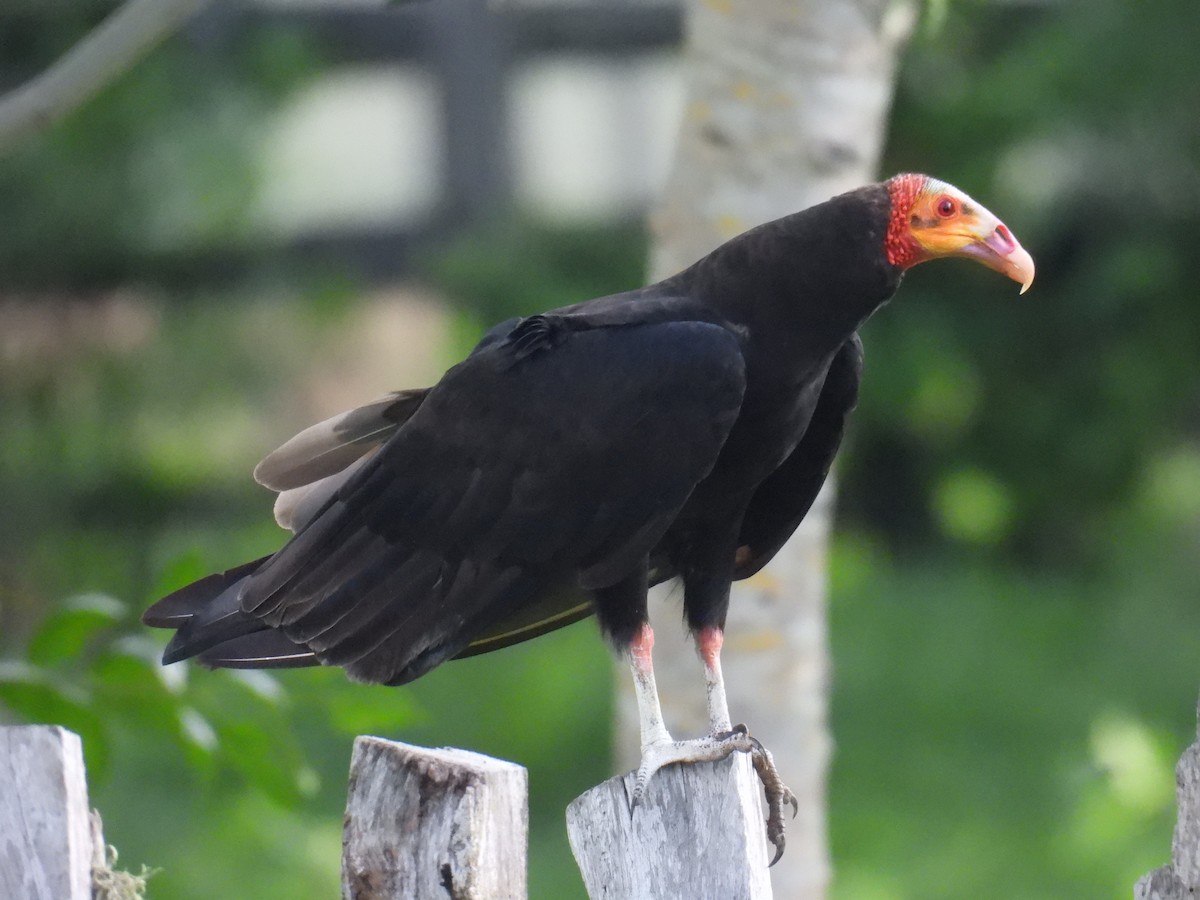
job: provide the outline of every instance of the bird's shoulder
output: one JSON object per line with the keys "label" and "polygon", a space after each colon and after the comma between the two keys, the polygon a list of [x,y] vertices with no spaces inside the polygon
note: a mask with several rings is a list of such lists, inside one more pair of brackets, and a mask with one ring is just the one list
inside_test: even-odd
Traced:
{"label": "bird's shoulder", "polygon": [[[561,346],[573,336],[603,331],[613,350],[623,341],[636,342],[638,328],[643,335],[653,333],[660,340],[675,337],[680,350],[703,351],[705,342],[699,335],[706,335],[710,341],[729,343],[713,331],[687,326],[708,325],[726,332],[740,348],[745,336],[741,327],[728,321],[685,292],[675,290],[669,281],[633,290],[592,299],[538,314],[508,319],[491,328],[478,343],[468,358],[487,356],[496,366],[507,367],[540,352]],[[601,350],[605,345],[588,342],[592,350]],[[677,325],[682,327],[655,329],[651,326]]]}

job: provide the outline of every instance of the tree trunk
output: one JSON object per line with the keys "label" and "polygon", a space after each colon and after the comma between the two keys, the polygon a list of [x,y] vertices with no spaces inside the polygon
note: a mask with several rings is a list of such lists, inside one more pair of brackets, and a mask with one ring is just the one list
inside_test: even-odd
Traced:
{"label": "tree trunk", "polygon": [[[915,20],[913,0],[689,0],[685,55],[686,107],[671,177],[651,221],[654,238],[650,276],[653,281],[680,270],[727,239],[759,223],[793,212],[875,179],[898,56]],[[776,895],[801,900],[823,897],[830,876],[825,825],[825,778],[831,743],[826,728],[828,667],[824,591],[824,560],[831,502],[827,489],[795,536],[765,571],[734,590],[723,660],[733,721],[744,722],[773,751],[780,772],[800,800],[800,813],[789,828],[787,852],[772,872]],[[650,614],[658,623],[655,665],[667,722],[682,738],[703,733],[706,723],[701,667],[678,626],[679,610],[668,589],[657,592]],[[633,764],[638,746],[636,705],[625,673],[618,705],[618,760]]]}

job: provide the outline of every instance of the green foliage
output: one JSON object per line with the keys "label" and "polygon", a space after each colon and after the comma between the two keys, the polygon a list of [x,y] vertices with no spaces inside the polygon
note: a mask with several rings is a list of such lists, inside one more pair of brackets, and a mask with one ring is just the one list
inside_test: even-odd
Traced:
{"label": "green foliage", "polygon": [[288,716],[283,712],[287,695],[274,679],[263,673],[241,673],[230,677],[190,680],[179,670],[165,669],[159,664],[160,646],[143,633],[128,634],[130,611],[121,602],[100,594],[69,599],[44,620],[25,648],[16,648],[16,656],[26,662],[8,662],[0,670],[0,701],[8,711],[28,720],[53,722],[72,729],[83,737],[88,768],[93,780],[101,784],[112,774],[115,731],[137,734],[147,741],[160,741],[164,750],[183,758],[193,770],[209,777],[223,768],[237,772],[281,803],[293,805],[305,796],[307,772]]}
{"label": "green foliage", "polygon": [[[237,42],[219,55],[176,39],[145,59],[122,79],[43,134],[29,137],[6,149],[0,177],[0,284],[25,288],[74,286],[88,290],[126,280],[131,272],[168,274],[187,255],[252,241],[252,203],[260,174],[257,140],[265,114],[317,68],[312,49],[295,36],[283,31]],[[16,16],[8,23],[0,12],[0,35],[10,28],[10,53],[3,56],[11,71],[36,71],[93,24],[93,16],[60,19]]]}
{"label": "green foliage", "polygon": [[526,315],[637,287],[645,281],[645,237],[640,227],[615,225],[552,226],[525,220],[515,220],[481,234],[466,236],[432,259],[426,266],[428,277],[487,327],[512,316]]}
{"label": "green foliage", "polygon": [[1174,818],[1174,763],[1182,748],[1194,738],[1195,667],[1191,641],[1178,638],[1200,630],[1200,609],[1173,579],[1183,574],[1172,552],[1155,551],[1153,536],[1138,541],[1137,562],[1120,562],[1131,582],[1058,577],[963,559],[895,557],[860,535],[842,535],[832,554],[831,630],[835,668],[832,726],[838,742],[831,785],[831,833],[835,862],[834,897],[873,900],[1002,896],[1034,900],[1068,897],[1128,897],[1136,878],[1165,862]]}
{"label": "green foliage", "polygon": [[[909,277],[895,308],[885,310],[866,327],[867,380],[844,481],[847,507],[860,522],[883,527],[898,541],[926,541],[943,536],[1050,563],[1094,562],[1101,557],[1116,514],[1130,501],[1162,448],[1188,432],[1200,392],[1194,373],[1200,326],[1194,300],[1198,286],[1189,248],[1200,221],[1199,134],[1194,114],[1200,73],[1196,18],[1182,1],[1135,9],[1114,0],[1095,3],[1031,6],[950,4],[939,28],[921,32],[902,71],[886,168],[926,170],[966,188],[1005,218],[1037,259],[1039,278],[1030,294],[1018,299],[1010,286],[968,266],[917,269]],[[1003,495],[1005,527],[978,533],[947,512],[947,496],[963,496],[945,473],[967,471],[993,486],[977,499],[984,507]]]}

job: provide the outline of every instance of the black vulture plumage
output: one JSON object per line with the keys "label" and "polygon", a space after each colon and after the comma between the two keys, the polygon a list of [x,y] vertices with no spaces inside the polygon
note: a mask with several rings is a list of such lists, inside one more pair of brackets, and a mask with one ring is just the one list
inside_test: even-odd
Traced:
{"label": "black vulture plumage", "polygon": [[[661,764],[727,755],[733,749],[754,752],[771,805],[770,838],[783,850],[780,804],[790,798],[758,742],[731,726],[718,661],[732,581],[755,573],[771,559],[803,519],[828,473],[858,393],[863,353],[856,329],[893,294],[909,266],[940,256],[970,256],[1028,286],[1033,262],[1002,223],[962,192],[925,176],[904,174],[753,229],[659,284],[500,324],[431,389],[398,392],[309,429],[266,458],[254,474],[280,494],[275,515],[296,535],[275,554],[194,583],[158,602],[143,617],[149,625],[176,629],[163,662],[193,657],[214,667],[342,666],[354,680],[395,685],[414,680],[448,659],[497,649],[595,614],[605,635],[631,659],[642,716],[643,763],[638,791]],[[646,587],[669,578],[682,580],[684,613],[705,663],[711,735],[696,741],[674,742],[663,728],[649,655],[654,638],[646,617]]]}

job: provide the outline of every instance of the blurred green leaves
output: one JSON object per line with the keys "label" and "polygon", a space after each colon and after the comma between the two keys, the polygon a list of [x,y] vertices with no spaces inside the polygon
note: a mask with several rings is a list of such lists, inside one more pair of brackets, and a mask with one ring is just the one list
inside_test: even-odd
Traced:
{"label": "blurred green leaves", "polygon": [[110,629],[124,618],[127,609],[119,601],[102,594],[88,594],[69,598],[46,618],[30,642],[25,654],[29,662],[39,666],[48,666],[82,658],[89,642],[100,632]]}
{"label": "blurred green leaves", "polygon": [[896,555],[857,534],[843,535],[834,542],[831,560],[831,634],[835,664],[832,727],[838,741],[831,782],[831,832],[836,866],[832,897],[940,900],[999,896],[1038,900],[1068,897],[1127,898],[1135,879],[1166,860],[1174,816],[1174,760],[1195,734],[1196,671],[1193,636],[1200,631],[1200,607],[1172,587],[1172,575],[1143,568],[1131,582],[1056,576],[989,562],[982,554]]}
{"label": "blurred green leaves", "polygon": [[517,218],[484,233],[463,237],[426,262],[424,274],[488,327],[510,317],[548,310],[639,286],[644,282],[646,243],[641,225],[551,225]]}
{"label": "blurred green leaves", "polygon": [[[1184,48],[1200,40],[1199,22],[1182,0],[1135,11],[1117,0],[1085,4],[949,3],[940,7],[938,28],[919,31],[901,72],[885,169],[929,171],[969,191],[1004,219],[1038,261],[1038,281],[1024,298],[985,271],[947,264],[913,270],[896,300],[865,327],[866,378],[842,481],[845,508],[862,525],[881,529],[896,546],[959,538],[1023,562],[1063,566],[1094,565],[1107,554],[1106,543],[1163,452],[1185,434],[1191,440],[1200,390],[1195,364],[1200,328],[1195,302],[1200,283],[1186,236],[1200,228],[1200,135],[1194,115],[1178,115],[1200,101],[1200,57]],[[1129,72],[1131,58],[1146,62]]]}
{"label": "blurred green leaves", "polygon": [[[91,290],[126,280],[130,271],[169,273],[187,265],[185,256],[250,240],[259,163],[257,142],[263,118],[279,99],[319,69],[312,47],[284,29],[210,53],[179,36],[169,41],[108,89],[44,133],[21,140],[6,151],[0,175],[0,284],[28,289],[71,285]],[[9,70],[33,72],[53,59],[57,50],[86,33],[91,18],[47,14],[0,18],[0,30],[10,30],[4,61]]]}
{"label": "blurred green leaves", "polygon": [[1093,724],[1090,736],[1090,745],[1093,759],[1107,777],[1113,799],[1131,814],[1143,816],[1160,811],[1174,799],[1175,785],[1174,771],[1175,755],[1173,743],[1127,715],[1110,712],[1099,717]]}
{"label": "blurred green leaves", "polygon": [[81,733],[93,783],[108,778],[116,731],[140,735],[143,740],[158,740],[185,759],[193,770],[211,777],[223,767],[235,772],[279,802],[293,806],[315,789],[315,775],[306,765],[287,711],[287,694],[271,676],[261,672],[245,678],[236,673],[191,680],[183,669],[161,667],[158,645],[142,632],[127,634],[130,615],[126,605],[108,596],[91,594],[69,599],[46,617],[14,661],[0,664],[0,706],[29,721],[59,724]]}
{"label": "blurred green leaves", "polygon": [[1012,526],[1013,504],[1010,494],[1000,482],[988,473],[978,469],[964,468],[952,471],[941,477],[935,486],[933,504],[942,531],[949,537],[977,544],[994,544],[1006,537]]}
{"label": "blurred green leaves", "polygon": [[1178,526],[1194,526],[1200,519],[1200,449],[1193,445],[1165,448],[1147,462],[1142,494],[1143,501],[1148,509]]}
{"label": "blurred green leaves", "polygon": [[102,779],[108,769],[110,752],[102,716],[92,708],[90,694],[74,685],[64,685],[58,682],[53,673],[36,666],[14,661],[2,661],[0,665],[0,705],[10,713],[27,722],[54,724],[60,725],[78,733],[84,741],[89,768]]}

